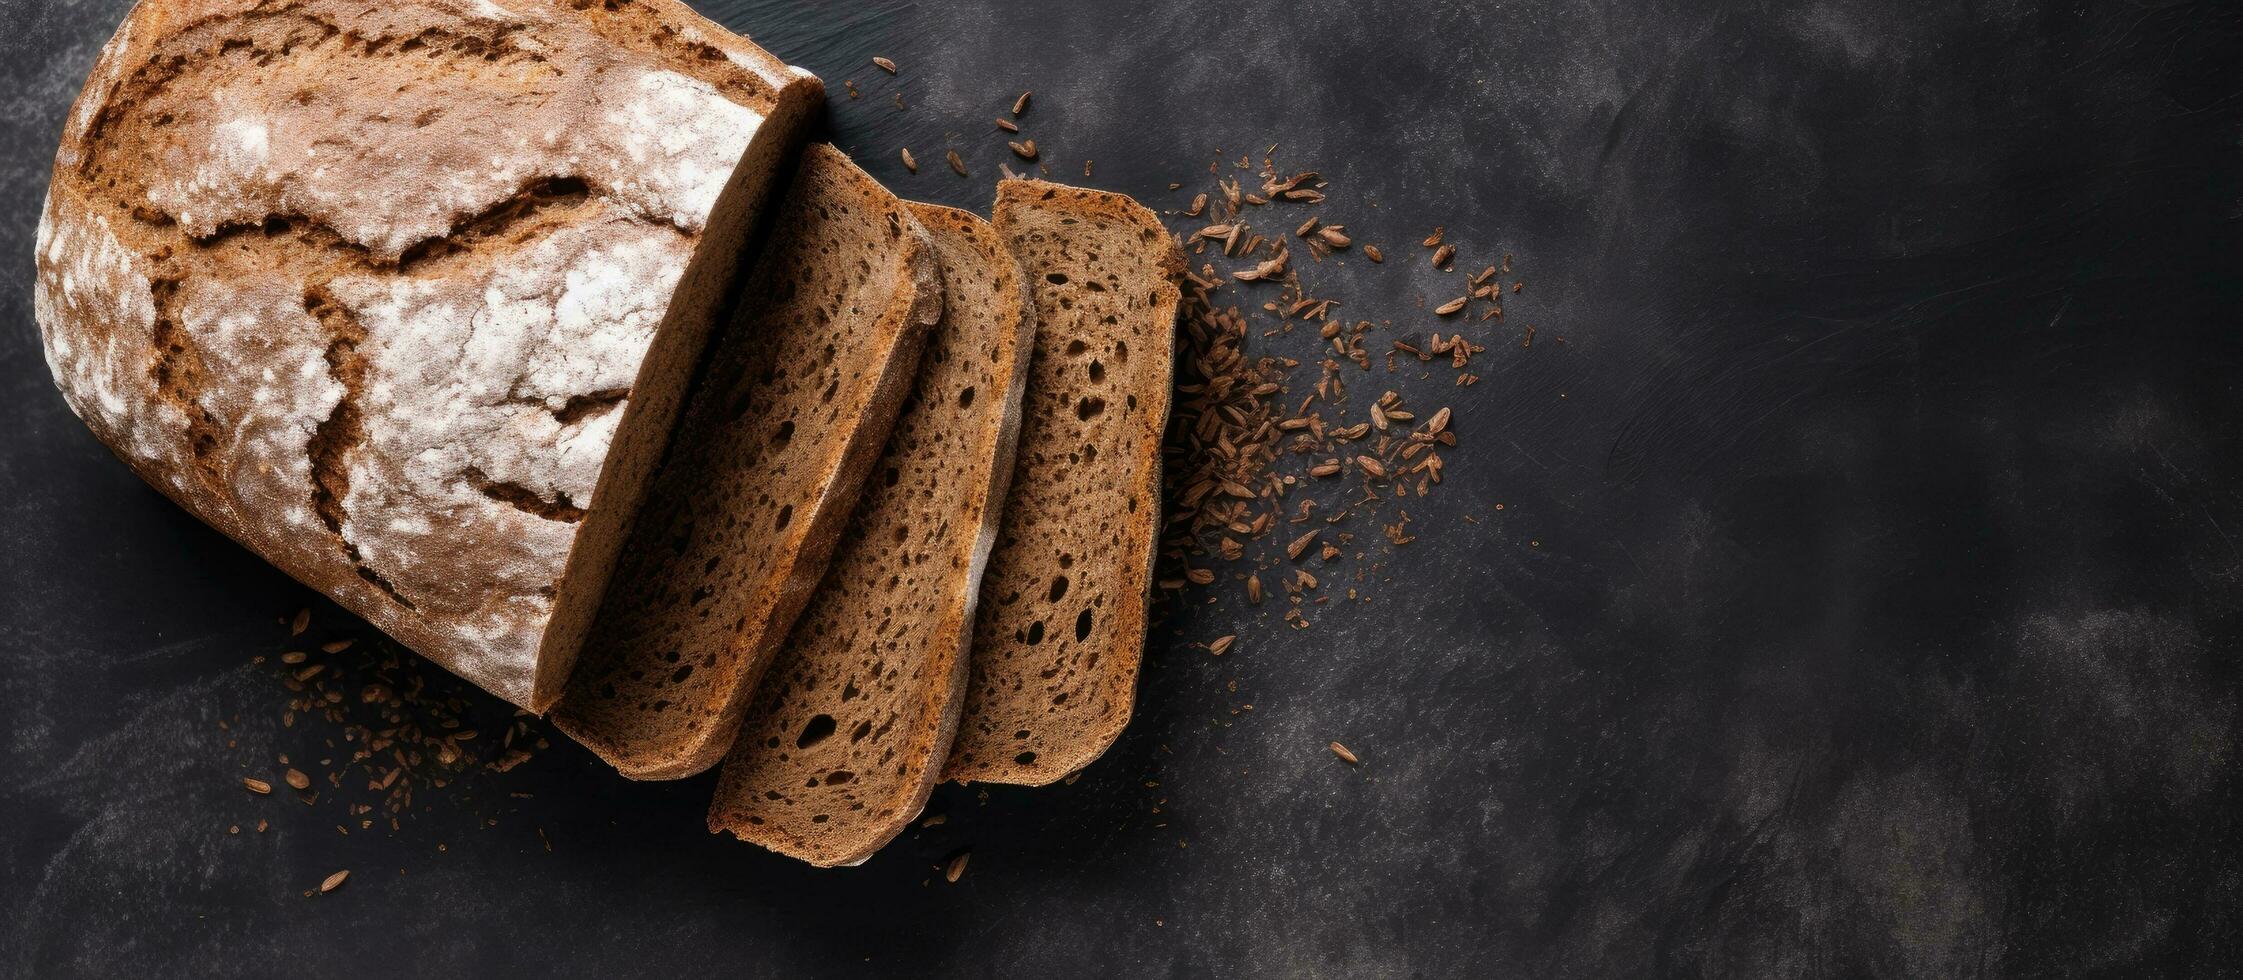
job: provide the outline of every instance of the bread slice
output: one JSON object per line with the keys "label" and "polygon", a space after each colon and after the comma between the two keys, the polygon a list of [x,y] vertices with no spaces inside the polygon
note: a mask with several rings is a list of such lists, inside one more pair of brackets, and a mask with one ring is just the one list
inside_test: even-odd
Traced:
{"label": "bread slice", "polygon": [[942,309],[938,260],[925,231],[904,205],[831,146],[812,145],[774,216],[773,232],[739,301],[739,313],[717,344],[636,524],[590,634],[578,669],[553,716],[559,727],[634,779],[680,778],[705,770],[729,748],[748,695],[821,573],[914,375],[925,333]]}
{"label": "bread slice", "polygon": [[944,274],[945,314],[929,335],[914,388],[820,587],[767,672],[727,760],[709,816],[710,828],[823,867],[860,862],[902,831],[919,814],[947,758],[963,698],[967,645],[977,592],[1009,478],[1034,320],[1021,269],[989,223],[965,211],[914,203],[911,208],[932,235]]}
{"label": "bread slice", "polygon": [[39,233],[36,312],[57,387],[93,432],[150,483],[201,518],[427,657],[518,705],[541,712],[558,696],[733,276],[753,219],[801,144],[804,119],[823,102],[817,81],[671,0],[360,3],[343,0],[142,0],[103,49],[63,133]]}
{"label": "bread slice", "polygon": [[1010,180],[999,185],[993,222],[1028,274],[1036,309],[1036,342],[1024,401],[1022,434],[999,535],[982,588],[972,648],[969,692],[945,778],[1040,785],[1077,771],[1105,752],[1129,719],[1141,653],[1154,544],[1160,521],[1160,448],[1169,408],[1182,257],[1154,215],[1125,196],[1030,180]]}

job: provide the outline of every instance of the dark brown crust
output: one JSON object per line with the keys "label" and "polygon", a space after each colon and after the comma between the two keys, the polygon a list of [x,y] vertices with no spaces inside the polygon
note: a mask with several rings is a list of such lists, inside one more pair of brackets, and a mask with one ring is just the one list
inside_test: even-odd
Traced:
{"label": "dark brown crust", "polygon": [[[768,670],[730,753],[709,814],[709,827],[819,866],[850,865],[871,855],[916,820],[945,762],[963,703],[973,608],[1009,479],[1034,324],[1025,277],[989,222],[957,209],[911,204],[943,259],[947,314],[931,333],[904,420],[900,418],[879,467],[907,474],[903,482],[868,489],[819,589]],[[910,558],[900,532],[954,506],[973,523],[928,540],[931,549]],[[877,633],[896,646],[883,649],[870,626],[885,614],[920,619]],[[843,732],[806,747],[797,737],[822,720]],[[959,401],[976,387],[999,392],[973,408]],[[899,573],[904,585],[877,586],[882,577]],[[950,455],[899,458],[940,449]]]}
{"label": "dark brown crust", "polygon": [[[830,146],[813,145],[777,215],[774,236],[741,300],[741,312],[711,357],[712,365],[736,365],[729,376],[704,378],[625,554],[619,585],[607,595],[581,664],[553,715],[556,725],[633,779],[679,779],[708,769],[729,749],[751,691],[817,582],[911,382],[924,332],[941,314],[940,272],[925,231],[897,200]],[[797,407],[775,404],[772,418],[739,410],[724,393],[751,388],[765,349],[790,346],[776,331],[792,328],[798,344],[814,339],[816,311],[785,304],[790,297],[817,299],[789,284],[769,282],[776,270],[811,259],[777,253],[779,249],[817,247],[811,235],[818,195],[839,187],[884,216],[890,227],[876,281],[894,283],[874,318],[872,345],[832,354],[870,385],[862,411],[810,448],[811,460],[795,459],[815,488],[807,499],[790,500],[781,532],[760,532],[751,541],[770,546],[752,553],[697,521],[714,513],[695,508],[699,494],[752,482],[757,459],[713,447],[766,443],[757,433]],[[699,603],[714,589],[736,623],[711,622]],[[769,578],[720,586],[719,565],[745,573],[767,568]],[[747,511],[754,501],[719,502],[719,509]]]}
{"label": "dark brown crust", "polygon": [[[1154,273],[1145,331],[1160,346],[1153,354],[1163,368],[1149,372],[1141,396],[1144,423],[1133,432],[1134,479],[1117,500],[1137,500],[1142,505],[1122,517],[1126,540],[1141,542],[1133,549],[1136,560],[1112,571],[1125,597],[1107,634],[1111,642],[1096,659],[1101,670],[1094,682],[1104,684],[1119,707],[1114,714],[1093,720],[1066,742],[1041,741],[1033,757],[1023,761],[974,721],[980,715],[1014,717],[1047,710],[1032,701],[1044,695],[1034,683],[1006,685],[988,670],[982,645],[991,641],[977,626],[974,679],[944,779],[1036,785],[1049,784],[1079,770],[1100,756],[1127,725],[1142,650],[1153,557],[1160,519],[1160,450],[1171,398],[1175,319],[1181,295],[1174,281],[1183,271],[1183,260],[1156,216],[1126,196],[1031,180],[1009,180],[999,186],[993,221],[1010,242],[1024,213],[1039,209],[1133,229],[1142,260]],[[1045,357],[1065,326],[1062,317],[1053,315],[1056,296],[1067,288],[1046,284],[1044,271],[1026,255],[1020,256],[1039,306],[1037,358]],[[1020,525],[1026,510],[1008,501],[1004,525],[1019,538],[1033,538],[1035,532]],[[1039,489],[1020,483],[1016,477],[1012,500]],[[985,625],[997,607],[985,601],[980,617]],[[1024,423],[1032,427],[1046,420],[1033,414]]]}
{"label": "dark brown crust", "polygon": [[[608,564],[601,543],[634,507],[634,479],[603,465],[588,509],[487,474],[480,492],[518,516],[572,528],[566,541],[538,553],[564,571],[542,582],[483,580],[473,569],[452,574],[446,602],[415,604],[339,535],[341,497],[351,489],[341,460],[367,454],[366,437],[386,421],[363,411],[364,331],[328,293],[327,280],[340,272],[364,280],[412,271],[423,278],[515,249],[530,233],[596,225],[607,189],[536,180],[482,214],[454,214],[451,227],[404,250],[372,248],[319,221],[285,212],[200,235],[148,201],[150,183],[220,152],[212,147],[112,161],[98,182],[88,175],[99,159],[144,138],[133,107],[175,85],[177,99],[200,98],[219,82],[264,73],[257,67],[291,55],[287,44],[264,50],[252,37],[257,24],[287,23],[280,35],[360,60],[426,58],[425,78],[439,84],[449,70],[494,71],[600,45],[609,64],[640,64],[707,82],[719,95],[764,117],[745,158],[793,152],[806,115],[822,101],[818,82],[670,0],[620,0],[609,6],[524,0],[506,5],[520,21],[506,22],[452,0],[398,6],[254,0],[142,0],[101,55],[64,131],[44,223],[76,237],[76,254],[134,255],[131,266],[112,263],[95,286],[82,274],[74,280],[93,300],[69,300],[57,264],[70,249],[41,250],[41,324],[60,382],[95,432],[149,482],[206,521],[422,653],[535,711],[549,701],[574,648],[551,629],[521,647],[527,673],[497,682],[456,618],[517,601],[598,592]],[[293,320],[262,331],[281,368],[293,369],[304,348],[286,348],[287,330],[326,329],[326,362],[343,398],[318,424],[307,470],[287,501],[243,488],[278,481],[269,465],[233,450],[246,426],[223,419],[208,390],[214,382],[242,386],[240,357],[206,356],[198,326],[182,319],[182,303],[214,282],[244,291],[286,285],[262,297]],[[689,313],[673,302],[640,373],[620,420],[658,446],[669,425],[661,391],[684,381],[660,366],[692,362],[700,340]],[[684,292],[721,293],[737,247],[719,225],[745,225],[755,211],[763,176],[741,168],[691,245]],[[67,354],[128,342],[147,345],[101,376],[123,397],[146,400],[150,413],[104,412],[83,378],[62,377]],[[153,330],[143,338],[102,309],[139,289],[154,299]],[[311,86],[345,104],[360,97],[344,70],[318,74]],[[463,548],[527,546],[469,526]],[[539,24],[534,45],[515,43],[531,23]],[[472,117],[480,103],[462,99],[458,113]],[[130,390],[144,363],[148,390]]]}

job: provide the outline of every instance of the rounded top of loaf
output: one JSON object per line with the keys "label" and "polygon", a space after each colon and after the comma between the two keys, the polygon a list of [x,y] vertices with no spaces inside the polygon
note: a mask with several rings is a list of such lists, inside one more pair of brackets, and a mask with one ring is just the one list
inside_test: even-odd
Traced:
{"label": "rounded top of loaf", "polygon": [[390,4],[313,0],[142,0],[104,48],[66,126],[38,235],[37,313],[51,371],[70,406],[147,480],[202,517],[426,655],[525,707],[565,663],[545,643],[586,515],[600,515],[619,431],[667,376],[642,375],[658,336],[680,336],[672,306],[706,242],[730,236],[761,166],[820,92],[818,82],[670,0],[419,0]]}

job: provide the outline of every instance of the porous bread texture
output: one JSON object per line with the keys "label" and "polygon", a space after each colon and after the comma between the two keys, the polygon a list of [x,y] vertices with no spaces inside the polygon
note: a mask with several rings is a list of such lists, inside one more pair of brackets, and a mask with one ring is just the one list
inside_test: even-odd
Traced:
{"label": "porous bread texture", "polygon": [[926,232],[903,204],[829,145],[809,147],[739,302],[739,314],[718,341],[644,507],[571,684],[553,715],[559,727],[633,779],[688,777],[713,765],[731,745],[750,693],[819,578],[912,380],[927,329],[942,313],[939,265]]}
{"label": "porous bread texture", "polygon": [[945,313],[928,335],[916,381],[816,593],[771,662],[730,751],[709,814],[709,827],[822,867],[866,859],[917,818],[946,760],[963,701],[968,637],[978,588],[1010,473],[1034,320],[1020,267],[989,223],[965,211],[914,203],[910,207],[933,238],[944,279]]}
{"label": "porous bread texture", "polygon": [[1049,783],[1085,767],[1111,745],[1130,717],[1144,634],[1154,543],[1160,520],[1160,446],[1169,409],[1181,256],[1155,216],[1126,196],[1030,180],[1000,183],[993,223],[1028,275],[1037,325],[1018,450],[996,545],[984,577],[971,650],[968,696],[944,778],[1035,785]]}
{"label": "porous bread texture", "polygon": [[94,432],[152,484],[213,525],[413,648],[517,705],[540,711],[557,695],[628,522],[778,158],[794,151],[804,117],[823,100],[817,81],[669,0],[358,3],[143,0],[104,49],[67,125],[38,231],[36,309],[50,367],[65,398]]}

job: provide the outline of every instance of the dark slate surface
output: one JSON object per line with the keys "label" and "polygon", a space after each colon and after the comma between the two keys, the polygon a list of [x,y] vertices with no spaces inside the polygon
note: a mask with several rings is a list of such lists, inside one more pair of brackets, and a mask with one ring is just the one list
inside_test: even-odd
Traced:
{"label": "dark slate surface", "polygon": [[[396,834],[335,835],[331,816],[243,795],[234,779],[309,737],[275,723],[285,691],[248,657],[282,649],[276,619],[309,600],[300,588],[147,491],[73,420],[47,379],[30,314],[30,235],[63,112],[125,4],[7,0],[0,40],[0,384],[8,418],[0,445],[0,971],[16,976],[690,975],[1243,976],[2233,974],[2243,933],[2236,654],[2243,597],[2239,219],[2243,212],[2243,17],[2229,4],[1820,4],[1227,2],[730,4],[711,13],[830,80],[833,138],[907,195],[984,208],[1002,151],[987,122],[1022,87],[1038,91],[1031,127],[1055,168],[1172,208],[1213,158],[1280,144],[1279,160],[1333,177],[1333,213],[1404,261],[1325,263],[1318,280],[1354,314],[1421,326],[1415,302],[1444,289],[1411,242],[1439,223],[1474,256],[1513,250],[1531,287],[1513,308],[1568,344],[1492,345],[1474,389],[1417,388],[1457,406],[1451,478],[1361,606],[1322,609],[1305,633],[1227,605],[1197,608],[1154,639],[1138,719],[1113,753],[1067,788],[938,793],[948,825],[911,834],[863,868],[817,873],[701,830],[708,781],[632,786],[570,748],[466,789],[508,801],[495,828],[467,801],[440,804]],[[970,845],[971,871],[948,886],[930,868]],[[300,894],[338,866],[358,874],[325,900]],[[1232,631],[1240,647],[1219,661],[1187,643]],[[977,171],[962,181],[939,164],[947,142]],[[1352,772],[1323,749],[1337,737],[1365,756]],[[226,837],[224,825],[263,817],[272,833]],[[908,142],[925,172],[905,175],[894,151]],[[890,80],[865,63],[878,53],[905,66]],[[352,628],[320,605],[322,636]]]}

